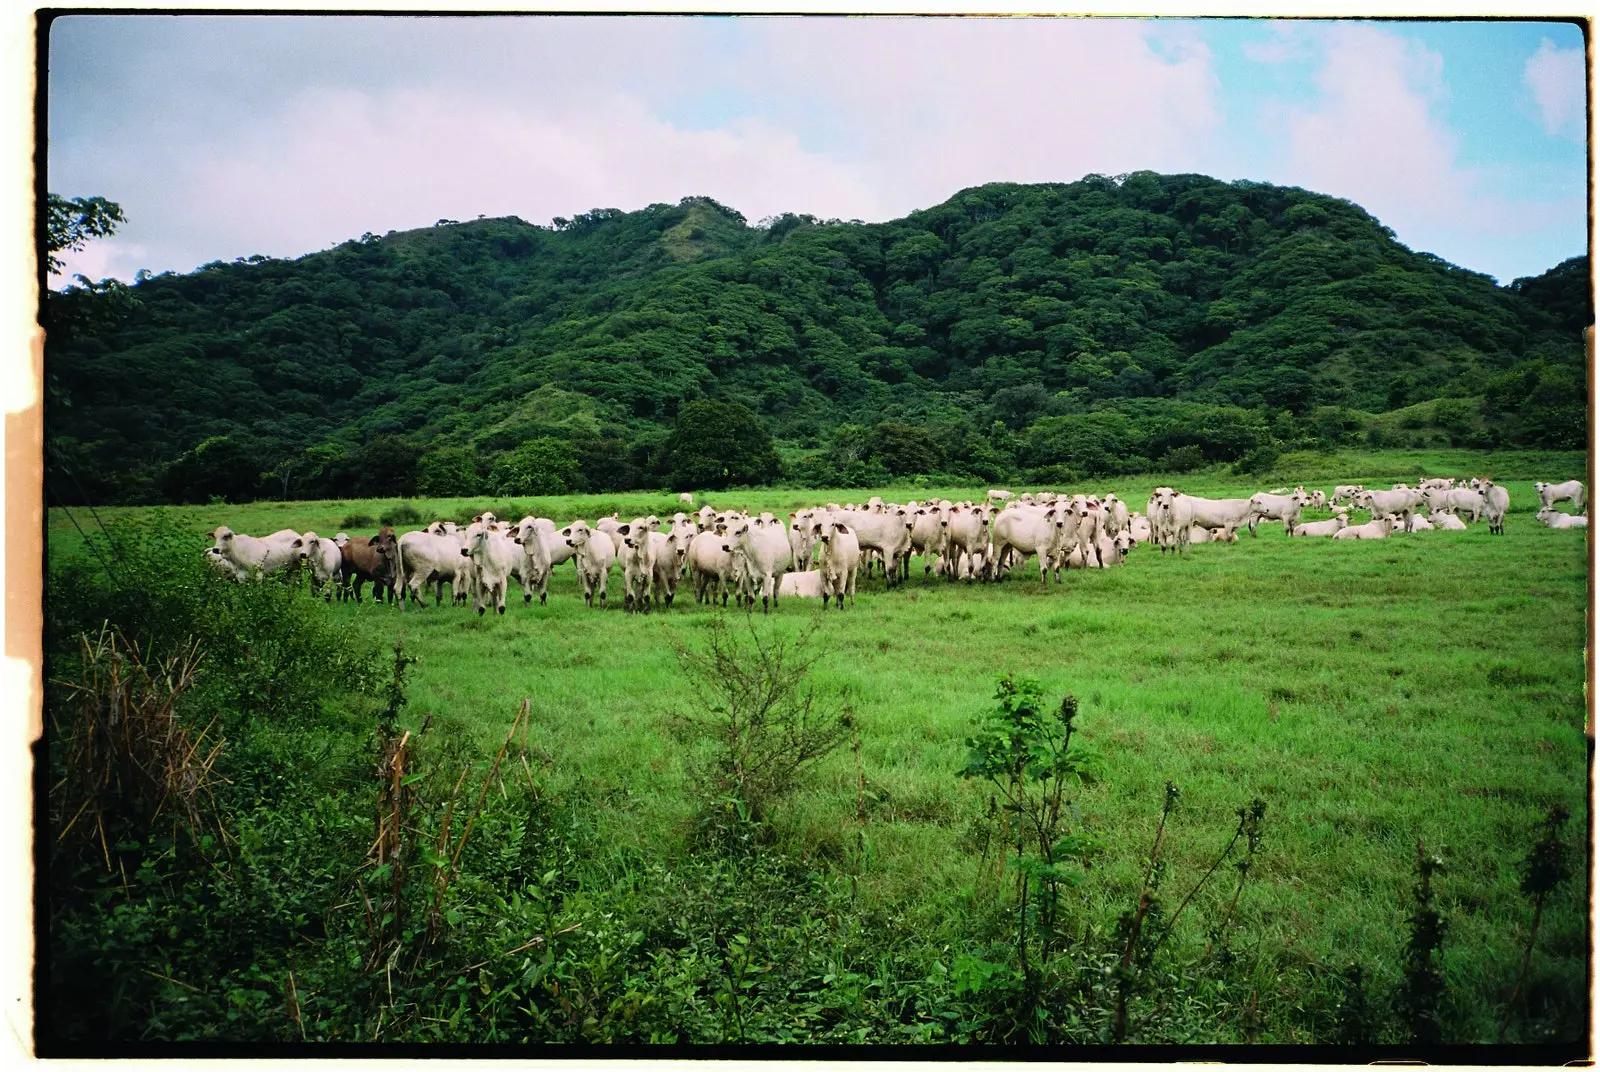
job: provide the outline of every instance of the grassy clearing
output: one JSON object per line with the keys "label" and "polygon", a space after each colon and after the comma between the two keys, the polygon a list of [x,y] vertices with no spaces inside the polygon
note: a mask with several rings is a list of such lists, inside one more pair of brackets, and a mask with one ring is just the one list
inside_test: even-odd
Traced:
{"label": "grassy clearing", "polygon": [[[1318,487],[1353,481],[1377,486],[1427,473],[1495,473],[1513,496],[1506,534],[1435,532],[1377,542],[1290,541],[1271,522],[1233,546],[1201,545],[1179,560],[1140,549],[1123,569],[1071,573],[1060,586],[1016,576],[997,586],[925,582],[917,560],[909,588],[885,593],[881,579],[864,585],[855,608],[825,617],[830,646],[819,683],[847,689],[859,719],[871,804],[861,896],[934,947],[962,943],[958,922],[988,897],[970,832],[988,803],[974,784],[957,778],[973,716],[988,707],[997,674],[1013,670],[1080,698],[1079,738],[1104,756],[1105,776],[1078,797],[1085,819],[1109,849],[1070,902],[1076,928],[1105,933],[1135,898],[1167,779],[1184,793],[1169,830],[1174,889],[1187,887],[1227,840],[1236,809],[1256,796],[1268,802],[1266,845],[1239,906],[1241,955],[1254,959],[1262,1009],[1293,1009],[1293,968],[1360,961],[1386,985],[1398,978],[1417,840],[1447,861],[1435,887],[1449,924],[1444,965],[1453,1018],[1471,1039],[1492,1040],[1518,968],[1531,907],[1519,893],[1517,869],[1548,806],[1561,803],[1586,828],[1583,640],[1587,569],[1584,535],[1539,526],[1531,481],[1582,473],[1582,456],[1430,451],[1321,458]],[[533,697],[533,729],[558,781],[581,781],[608,806],[595,818],[605,841],[669,857],[680,852],[696,804],[681,747],[666,731],[666,713],[693,700],[673,651],[694,644],[715,613],[683,592],[673,608],[646,617],[585,610],[570,567],[559,568],[546,607],[512,604],[499,620],[444,606],[415,612],[336,603],[325,612],[354,631],[402,640],[416,656],[407,720],[433,713],[466,734],[501,735],[522,696]],[[822,865],[853,867],[857,770],[847,750],[774,816],[781,845]],[[1546,909],[1528,992],[1555,1009],[1576,999],[1571,1030],[1581,1031],[1586,897],[1578,881]],[[253,533],[289,526],[332,534],[349,513],[381,514],[389,502],[312,502],[174,509],[167,514],[198,532],[220,521]],[[1216,473],[1103,481],[1138,509],[1159,482],[1201,494],[1232,495],[1311,478],[1317,458],[1285,457],[1285,473],[1257,481]],[[713,503],[779,511],[823,501],[975,495],[983,488],[896,488],[817,492],[761,490],[710,497]],[[517,505],[553,518],[675,510],[675,495],[619,495],[525,500]],[[795,599],[752,628],[795,634],[822,611]],[[424,517],[468,514],[496,501],[415,500]],[[1303,1041],[1291,1015],[1271,1012],[1260,1041]],[[1190,912],[1214,923],[1232,883],[1206,890]],[[70,521],[50,513],[52,553],[75,554]]]}

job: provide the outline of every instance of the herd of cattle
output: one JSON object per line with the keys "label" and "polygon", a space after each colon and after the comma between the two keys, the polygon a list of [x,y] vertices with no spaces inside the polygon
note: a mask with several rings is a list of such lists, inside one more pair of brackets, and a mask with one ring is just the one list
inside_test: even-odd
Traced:
{"label": "herd of cattle", "polygon": [[[853,605],[858,575],[879,567],[889,588],[908,578],[913,554],[921,557],[926,576],[994,582],[1036,558],[1041,582],[1064,569],[1118,566],[1140,543],[1178,554],[1194,542],[1235,541],[1240,527],[1255,533],[1259,521],[1280,520],[1289,536],[1369,539],[1433,529],[1461,529],[1482,519],[1502,535],[1509,493],[1491,480],[1435,478],[1382,490],[1341,484],[1331,494],[1299,487],[1258,493],[1247,499],[1208,499],[1155,488],[1142,515],[1116,497],[990,490],[985,502],[953,502],[830,504],[778,516],[701,508],[663,521],[654,514],[625,521],[615,516],[565,525],[531,515],[513,523],[483,512],[464,526],[445,520],[399,535],[388,525],[373,536],[322,536],[287,529],[259,538],[216,527],[205,559],[224,575],[240,581],[304,569],[315,591],[360,602],[364,583],[372,581],[376,598],[420,604],[431,586],[437,607],[448,582],[454,605],[470,601],[481,616],[490,606],[503,615],[510,581],[521,584],[525,603],[544,602],[553,568],[571,559],[587,605],[605,608],[610,572],[620,567],[626,610],[672,604],[680,580],[693,582],[697,602],[736,599],[744,606],[775,607],[779,596],[818,598],[842,608],[847,595]],[[1542,504],[1537,518],[1552,528],[1586,528],[1584,486],[1535,483]],[[1306,507],[1331,511],[1328,520],[1301,522]],[[1352,525],[1350,509],[1366,510],[1371,520]],[[1568,515],[1554,506],[1570,500],[1581,513]]]}

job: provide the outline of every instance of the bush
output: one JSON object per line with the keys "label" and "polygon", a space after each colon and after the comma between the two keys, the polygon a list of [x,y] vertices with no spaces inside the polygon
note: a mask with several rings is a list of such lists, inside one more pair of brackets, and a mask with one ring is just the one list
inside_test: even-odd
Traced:
{"label": "bush", "polygon": [[550,437],[541,437],[521,444],[513,450],[496,456],[488,478],[490,489],[497,494],[561,495],[572,491],[580,477],[579,460],[576,450],[568,442]]}
{"label": "bush", "polygon": [[377,520],[366,514],[349,514],[342,519],[339,526],[341,530],[360,529],[372,528],[377,525]]}
{"label": "bush", "polygon": [[732,486],[766,484],[780,475],[783,466],[770,437],[751,410],[739,404],[703,399],[688,403],[680,409],[674,431],[664,443],[658,465],[672,491],[719,490]]}
{"label": "bush", "polygon": [[1205,464],[1204,454],[1199,446],[1193,444],[1171,449],[1156,462],[1156,469],[1162,472],[1185,473],[1192,472]]}
{"label": "bush", "polygon": [[711,816],[736,808],[740,818],[759,823],[775,800],[793,789],[807,769],[849,737],[852,727],[852,711],[841,702],[818,697],[809,679],[812,669],[825,653],[815,648],[816,625],[809,627],[792,642],[774,634],[763,638],[751,623],[748,643],[729,630],[725,616],[711,619],[705,653],[679,648],[679,660],[701,700],[695,709],[675,715],[674,725],[683,739],[711,743],[711,753],[698,761],[702,793]]}
{"label": "bush", "polygon": [[379,517],[379,523],[384,526],[395,526],[418,523],[422,518],[420,511],[412,504],[407,502],[401,502],[393,505]]}
{"label": "bush", "polygon": [[1245,455],[1234,466],[1235,473],[1257,476],[1262,476],[1270,472],[1277,462],[1281,453],[1277,447],[1270,445],[1263,445]]}

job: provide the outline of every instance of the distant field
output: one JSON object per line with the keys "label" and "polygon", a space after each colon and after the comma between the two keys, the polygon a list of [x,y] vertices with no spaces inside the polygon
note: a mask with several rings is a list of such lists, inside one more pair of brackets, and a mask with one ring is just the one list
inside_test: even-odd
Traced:
{"label": "distant field", "polygon": [[[1257,480],[1218,473],[1102,479],[1086,490],[1115,491],[1137,510],[1158,483],[1205,495],[1241,495],[1285,484],[1388,483],[1428,474],[1494,474],[1512,493],[1506,534],[1433,532],[1376,541],[1287,540],[1276,522],[1232,545],[1199,545],[1182,559],[1139,548],[1123,568],[1068,573],[1060,586],[1017,575],[996,586],[926,581],[916,559],[909,587],[886,593],[882,579],[863,584],[856,605],[824,619],[830,648],[819,683],[849,688],[861,727],[866,774],[877,795],[862,891],[937,944],[970,896],[978,861],[962,835],[986,801],[957,775],[971,718],[989,706],[997,674],[1015,670],[1080,699],[1082,739],[1105,756],[1105,777],[1079,797],[1085,821],[1109,843],[1106,859],[1076,894],[1086,924],[1109,929],[1134,898],[1168,778],[1183,790],[1170,845],[1178,875],[1194,875],[1225,842],[1237,808],[1257,796],[1268,802],[1266,847],[1239,909],[1265,981],[1274,966],[1325,959],[1339,967],[1355,958],[1393,974],[1400,963],[1417,840],[1447,860],[1437,885],[1449,923],[1445,965],[1453,999],[1493,1039],[1499,1001],[1518,969],[1530,908],[1518,891],[1517,867],[1546,808],[1559,802],[1587,829],[1584,675],[1586,535],[1538,525],[1532,481],[1583,476],[1581,455],[1434,451],[1284,456],[1275,475]],[[614,841],[674,853],[692,809],[678,747],[663,728],[665,713],[693,700],[674,659],[675,645],[695,645],[715,611],[696,605],[688,587],[665,612],[624,615],[617,573],[612,610],[586,610],[570,567],[557,568],[547,606],[524,607],[514,584],[504,619],[450,607],[409,610],[335,603],[325,613],[418,654],[406,716],[414,722],[431,713],[487,737],[503,732],[523,695],[533,697],[536,733],[558,779],[584,779],[612,802],[601,822]],[[856,770],[848,752],[829,759],[814,786],[775,817],[784,843],[819,860],[841,860],[854,827]],[[377,517],[394,504],[386,499],[168,508],[166,516],[198,533],[219,522],[250,533],[289,527],[332,535],[352,513]],[[1535,967],[1557,986],[1584,986],[1585,896],[1576,889],[1546,910]],[[735,491],[703,497],[715,505],[782,511],[829,501],[982,496],[984,487],[902,487],[876,489]],[[556,519],[676,510],[676,495],[631,493],[513,500],[519,508]],[[787,600],[754,628],[795,634],[821,613],[814,602]],[[502,499],[413,500],[425,520],[502,506]],[[79,554],[72,521],[54,509],[47,520],[52,554]],[[109,523],[133,509],[100,509]]]}

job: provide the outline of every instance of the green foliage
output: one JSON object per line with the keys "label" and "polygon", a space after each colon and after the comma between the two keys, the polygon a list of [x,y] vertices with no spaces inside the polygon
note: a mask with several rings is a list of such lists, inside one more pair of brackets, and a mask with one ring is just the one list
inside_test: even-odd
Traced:
{"label": "green foliage", "polygon": [[825,653],[816,649],[815,626],[791,641],[780,636],[761,636],[751,619],[748,641],[740,640],[720,614],[708,624],[705,652],[679,648],[679,660],[696,688],[699,704],[674,716],[674,725],[684,740],[711,744],[700,775],[709,814],[732,810],[739,819],[760,823],[776,800],[794,789],[805,772],[848,738],[854,722],[850,707],[831,698],[820,697],[811,682],[812,670]]}
{"label": "green foliage", "polygon": [[[473,443],[487,456],[545,436],[569,442],[579,454],[578,489],[629,490],[654,473],[698,487],[725,487],[717,460],[738,462],[731,483],[771,482],[779,469],[765,452],[719,460],[737,441],[689,444],[674,470],[684,399],[717,398],[749,408],[786,449],[814,451],[842,424],[922,428],[927,437],[891,436],[875,457],[807,461],[807,471],[865,480],[856,462],[894,474],[940,470],[987,480],[1052,466],[1084,474],[1131,472],[1181,446],[1198,445],[1209,462],[1233,462],[1273,438],[1283,449],[1313,437],[1333,446],[1366,433],[1366,415],[1441,398],[1497,397],[1463,441],[1582,447],[1586,269],[1573,261],[1508,288],[1404,246],[1357,205],[1297,189],[1141,171],[1116,182],[1094,175],[1070,184],[977,186],[900,220],[867,225],[784,215],[761,229],[704,197],[627,213],[602,208],[544,228],[508,216],[367,237],[292,261],[258,258],[140,279],[122,302],[67,296],[106,313],[91,330],[50,332],[47,360],[55,384],[46,406],[52,434],[71,439],[79,475],[147,501],[156,491],[138,472],[218,435],[244,442],[263,460],[302,454],[309,444],[403,442],[438,451]],[[419,488],[476,492],[463,458],[441,459],[425,478],[400,463],[380,476],[353,455],[337,472],[296,476],[285,493],[307,497],[416,494]],[[1109,410],[1127,417],[1061,424],[1047,422]]]}
{"label": "green foliage", "polygon": [[1400,1009],[1409,1028],[1412,1041],[1423,1046],[1437,1045],[1441,1040],[1440,1005],[1444,990],[1443,974],[1439,963],[1447,925],[1434,902],[1432,876],[1443,868],[1443,861],[1427,853],[1419,840],[1416,853],[1417,881],[1412,893],[1415,903],[1409,922],[1410,935],[1403,967],[1404,983],[1399,994]]}
{"label": "green foliage", "polygon": [[83,250],[91,239],[111,236],[125,219],[122,208],[114,202],[100,196],[68,199],[50,192],[47,196],[46,211],[46,267],[52,273],[58,272],[64,265],[58,253]]}
{"label": "green foliage", "polygon": [[573,491],[579,479],[579,462],[577,453],[569,443],[550,437],[541,437],[524,443],[494,459],[487,481],[488,487],[496,495],[558,495]]}
{"label": "green foliage", "polygon": [[416,524],[422,520],[423,516],[414,504],[407,502],[400,502],[392,505],[380,515],[379,523],[384,526],[399,526]]}
{"label": "green foliage", "polygon": [[680,409],[675,429],[663,446],[659,467],[672,490],[720,490],[731,486],[768,483],[780,474],[781,464],[770,437],[749,409],[740,404],[704,399],[686,404]]}
{"label": "green foliage", "polygon": [[428,450],[418,461],[417,474],[417,494],[436,497],[473,495],[483,493],[485,482],[480,474],[480,460],[476,450],[469,446],[444,446]]}
{"label": "green foliage", "polygon": [[217,436],[205,440],[172,462],[162,477],[162,491],[172,501],[178,503],[205,503],[214,500],[241,502],[253,499],[260,485],[261,476],[256,457],[248,447],[226,436]]}

